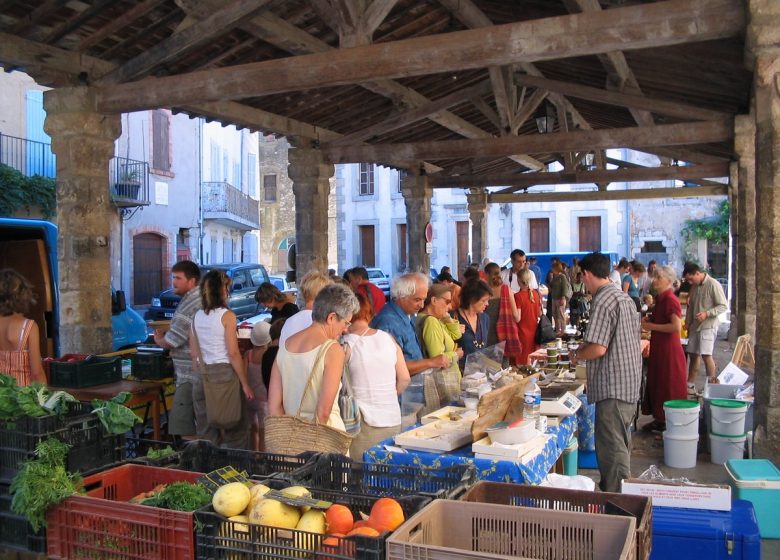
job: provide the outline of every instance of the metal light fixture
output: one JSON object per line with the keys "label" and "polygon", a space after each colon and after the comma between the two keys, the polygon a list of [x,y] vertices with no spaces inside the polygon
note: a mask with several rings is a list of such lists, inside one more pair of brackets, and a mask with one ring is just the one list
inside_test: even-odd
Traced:
{"label": "metal light fixture", "polygon": [[542,134],[553,132],[555,123],[555,109],[546,99],[538,108],[535,115],[535,119],[538,131]]}
{"label": "metal light fixture", "polygon": [[587,152],[583,157],[581,161],[583,168],[587,170],[591,170],[595,167],[594,163],[595,159],[595,155],[594,152]]}

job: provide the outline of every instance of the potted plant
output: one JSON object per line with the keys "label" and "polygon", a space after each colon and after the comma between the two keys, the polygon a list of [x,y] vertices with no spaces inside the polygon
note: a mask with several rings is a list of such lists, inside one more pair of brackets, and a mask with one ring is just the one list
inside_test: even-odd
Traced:
{"label": "potted plant", "polygon": [[138,170],[125,168],[119,176],[114,186],[114,192],[116,196],[124,198],[134,199],[138,199],[140,188],[140,175]]}

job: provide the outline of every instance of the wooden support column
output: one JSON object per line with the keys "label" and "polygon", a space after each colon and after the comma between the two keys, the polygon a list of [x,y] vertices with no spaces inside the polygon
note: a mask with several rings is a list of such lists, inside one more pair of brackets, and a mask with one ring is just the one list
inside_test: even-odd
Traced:
{"label": "wooden support column", "polygon": [[756,311],[757,307],[756,288],[756,198],[755,154],[756,128],[754,114],[736,116],[735,123],[735,151],[739,159],[735,164],[736,168],[736,189],[732,189],[732,235],[734,247],[734,272],[733,277],[736,288],[733,309],[736,320],[736,335],[749,334],[755,341],[756,329]]}
{"label": "wooden support column", "polygon": [[431,218],[431,208],[432,190],[429,185],[427,176],[410,173],[403,177],[401,187],[406,209],[407,228],[409,241],[409,265],[410,271],[423,273],[428,277],[430,266],[430,256],[426,251],[425,229]]}
{"label": "wooden support column", "polygon": [[112,351],[112,318],[110,264],[111,232],[119,230],[119,216],[112,204],[109,192],[109,161],[114,152],[114,142],[121,132],[120,115],[98,114],[94,89],[77,87],[46,91],[43,103],[47,114],[44,127],[52,139],[52,149],[57,157],[57,175],[56,180],[57,202],[59,290],[59,329],[61,353],[99,353]]}
{"label": "wooden support column", "polygon": [[486,254],[487,197],[487,190],[484,188],[477,187],[470,189],[466,196],[471,224],[471,244],[472,262],[480,263]]}
{"label": "wooden support column", "polygon": [[293,191],[295,199],[296,251],[296,273],[298,280],[312,269],[327,273],[328,241],[328,198],[330,190],[330,179],[334,173],[334,166],[327,161],[320,150],[297,148],[289,150],[288,155],[289,162],[288,173],[293,182]]}
{"label": "wooden support column", "polygon": [[757,276],[757,293],[762,305],[757,307],[756,338],[755,396],[757,423],[754,444],[754,455],[771,459],[780,465],[780,281],[780,259],[776,258],[777,248],[780,244],[780,198],[777,193],[780,186],[780,36],[776,33],[780,26],[780,4],[774,0],[749,0],[750,15],[747,30],[747,54],[754,71],[754,104],[756,115],[756,198],[757,218],[756,255],[765,265]]}

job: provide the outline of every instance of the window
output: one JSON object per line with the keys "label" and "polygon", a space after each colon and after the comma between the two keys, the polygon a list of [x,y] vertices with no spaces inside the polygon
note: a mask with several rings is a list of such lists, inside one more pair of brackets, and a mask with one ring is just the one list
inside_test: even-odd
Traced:
{"label": "window", "polygon": [[579,251],[601,251],[601,219],[598,215],[594,217],[578,217],[579,241]]}
{"label": "window", "polygon": [[170,143],[170,121],[169,114],[163,110],[154,110],[152,113],[152,141],[153,145],[152,156],[152,166],[155,171],[171,172]]}
{"label": "window", "polygon": [[210,144],[210,166],[209,173],[210,181],[217,182],[222,180],[222,176],[220,170],[220,147],[212,140]]}
{"label": "window", "polygon": [[259,286],[264,282],[268,281],[268,277],[263,268],[254,268],[250,269],[250,273],[253,286]]}
{"label": "window", "polygon": [[223,238],[223,262],[229,263],[234,261],[233,256],[233,240],[230,238]]}
{"label": "window", "polygon": [[247,159],[247,178],[248,188],[247,193],[251,196],[257,198],[257,156],[254,154],[248,154]]}
{"label": "window", "polygon": [[397,269],[399,272],[406,271],[408,266],[407,234],[407,224],[397,224],[396,228],[397,244],[397,256],[398,254]]}
{"label": "window", "polygon": [[239,271],[234,271],[232,279],[232,286],[233,290],[245,290],[252,287],[249,277],[246,270],[241,270]]}
{"label": "window", "polygon": [[373,164],[360,163],[360,177],[359,194],[363,196],[374,195],[374,168]]}
{"label": "window", "polygon": [[277,175],[265,175],[263,182],[263,200],[266,202],[276,202],[277,198]]}
{"label": "window", "polygon": [[533,218],[529,220],[529,252],[550,252],[549,235],[549,218]]}
{"label": "window", "polygon": [[232,181],[232,185],[242,191],[241,168],[240,163],[234,163],[233,166]]}

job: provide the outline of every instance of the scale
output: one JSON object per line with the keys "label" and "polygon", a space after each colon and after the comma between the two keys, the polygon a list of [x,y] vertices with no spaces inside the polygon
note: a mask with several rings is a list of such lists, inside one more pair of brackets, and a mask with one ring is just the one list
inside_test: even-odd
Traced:
{"label": "scale", "polygon": [[540,414],[547,416],[571,416],[580,408],[581,402],[575,395],[568,391],[566,386],[553,386],[541,389],[542,396],[540,408]]}

